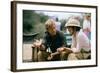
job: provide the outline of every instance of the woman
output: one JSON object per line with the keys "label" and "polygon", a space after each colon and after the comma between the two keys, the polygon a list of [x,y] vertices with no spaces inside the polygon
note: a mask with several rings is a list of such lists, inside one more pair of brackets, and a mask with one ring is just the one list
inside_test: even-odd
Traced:
{"label": "woman", "polygon": [[72,36],[72,40],[71,51],[72,49],[73,53],[69,54],[68,58],[69,60],[72,59],[70,60],[77,59],[83,59],[88,58],[81,53],[85,53],[90,52],[90,42],[87,36],[82,32],[81,28],[80,23],[77,19],[71,18],[69,20],[65,25],[66,29],[68,29],[68,30]]}

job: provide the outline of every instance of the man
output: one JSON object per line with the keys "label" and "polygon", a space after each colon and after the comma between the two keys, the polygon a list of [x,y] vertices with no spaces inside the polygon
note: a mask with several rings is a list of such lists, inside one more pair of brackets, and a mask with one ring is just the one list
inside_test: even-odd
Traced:
{"label": "man", "polygon": [[[56,30],[55,21],[51,19],[48,19],[45,24],[46,30],[45,36],[43,40],[45,41],[42,43],[42,47],[40,47],[40,49],[38,53],[38,61],[43,61],[50,60],[55,61],[59,60],[63,60],[67,59],[66,55],[67,53],[66,52],[61,50],[63,48],[65,48],[66,44],[66,40],[63,33],[60,31],[58,31]],[[51,52],[49,54],[45,51],[49,48],[51,49]]]}
{"label": "man", "polygon": [[[71,51],[72,49],[73,53],[69,54],[68,58],[69,60],[82,59],[87,59],[89,57],[90,53],[89,55],[90,49],[90,42],[87,36],[82,32],[81,28],[80,23],[77,19],[71,18],[69,20],[65,25],[65,26],[68,30],[72,36],[72,40]],[[85,56],[82,54],[85,53]],[[86,55],[87,53],[88,55],[88,56]],[[86,58],[86,56],[87,56],[87,57]]]}
{"label": "man", "polygon": [[87,35],[90,40],[91,40],[91,18],[90,14],[85,14],[83,24],[83,32]]}
{"label": "man", "polygon": [[61,21],[60,23],[57,17],[56,19],[56,23],[55,21],[56,25],[56,30],[61,31]]}

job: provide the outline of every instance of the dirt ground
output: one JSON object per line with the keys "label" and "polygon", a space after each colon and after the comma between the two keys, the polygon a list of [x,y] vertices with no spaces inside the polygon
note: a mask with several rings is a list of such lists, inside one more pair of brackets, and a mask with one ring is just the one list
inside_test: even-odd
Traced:
{"label": "dirt ground", "polygon": [[31,61],[32,59],[32,47],[31,49],[32,45],[33,44],[28,43],[24,43],[23,46],[23,51],[22,55],[23,57],[23,61]]}
{"label": "dirt ground", "polygon": [[[23,58],[22,56],[23,59],[23,62],[32,62],[32,43],[23,43],[23,49],[22,54]],[[86,57],[90,55],[89,54],[83,54],[85,58]],[[90,54],[91,54],[91,53],[90,52]]]}

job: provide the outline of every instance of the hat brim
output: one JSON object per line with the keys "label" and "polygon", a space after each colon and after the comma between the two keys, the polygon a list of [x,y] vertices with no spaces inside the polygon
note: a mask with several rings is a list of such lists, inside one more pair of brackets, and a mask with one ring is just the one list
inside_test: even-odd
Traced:
{"label": "hat brim", "polygon": [[71,25],[65,25],[65,27],[80,27],[81,29],[81,26],[73,24],[69,24]]}

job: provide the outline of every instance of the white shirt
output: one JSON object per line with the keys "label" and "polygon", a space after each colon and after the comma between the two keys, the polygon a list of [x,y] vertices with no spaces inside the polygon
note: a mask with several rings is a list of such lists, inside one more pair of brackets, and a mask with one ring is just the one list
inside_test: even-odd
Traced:
{"label": "white shirt", "polygon": [[87,29],[91,30],[91,28],[90,21],[85,19],[83,22],[83,30]]}
{"label": "white shirt", "polygon": [[88,38],[82,31],[81,29],[80,31],[76,33],[76,37],[72,36],[72,46],[71,47],[73,52],[80,52],[81,49],[85,49],[83,50],[88,51],[90,50],[90,42]]}

